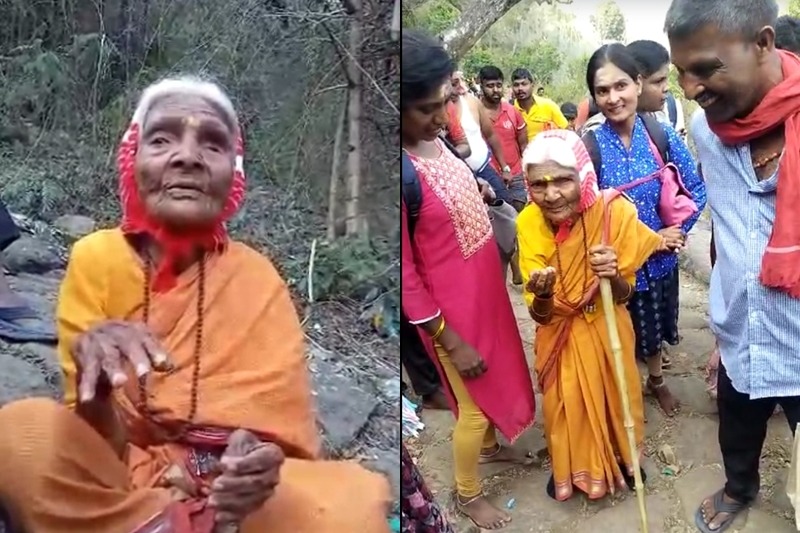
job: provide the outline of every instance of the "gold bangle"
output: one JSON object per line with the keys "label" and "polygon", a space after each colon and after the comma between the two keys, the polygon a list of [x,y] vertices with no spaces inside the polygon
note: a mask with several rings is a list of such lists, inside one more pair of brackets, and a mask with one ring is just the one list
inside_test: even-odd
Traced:
{"label": "gold bangle", "polygon": [[435,333],[431,337],[433,341],[436,341],[443,334],[445,327],[445,321],[443,317],[442,317],[440,321],[440,323]]}

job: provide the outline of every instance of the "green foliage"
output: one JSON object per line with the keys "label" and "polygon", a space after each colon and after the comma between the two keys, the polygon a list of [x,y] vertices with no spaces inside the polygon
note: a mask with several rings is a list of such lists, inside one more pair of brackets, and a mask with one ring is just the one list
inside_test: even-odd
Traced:
{"label": "green foliage", "polygon": [[[324,235],[334,139],[348,84],[343,67],[351,19],[340,10],[324,10],[320,4],[298,2],[282,11],[262,0],[192,0],[105,0],[99,13],[96,2],[75,2],[10,0],[1,2],[0,35],[0,184],[4,201],[15,211],[48,221],[67,213],[87,215],[107,226],[119,222],[115,161],[117,144],[129,122],[138,93],[150,83],[169,75],[191,74],[216,80],[227,89],[237,108],[246,136],[247,206],[231,227],[233,234],[274,257],[288,278],[300,280],[311,241]],[[395,228],[399,210],[396,204],[399,116],[385,103],[399,98],[397,46],[390,41],[388,23],[394,5],[382,0],[364,0],[360,65],[366,73],[362,89],[362,196],[373,239]],[[392,262],[377,253],[372,260],[359,253],[329,256],[348,281],[336,281],[328,291],[354,284],[362,266],[344,264],[350,261],[384,261],[383,268]],[[318,257],[318,268],[324,271],[328,255]],[[398,254],[399,242],[394,235],[394,254]],[[438,18],[449,12],[442,6]]]}
{"label": "green foliage", "polygon": [[787,14],[793,17],[800,17],[800,0],[789,0],[787,8]]}
{"label": "green foliage", "polygon": [[[399,276],[400,272],[396,246],[388,239],[348,238],[318,245],[316,249],[315,264],[313,271],[313,295],[315,300],[324,300],[341,294],[360,301],[377,288],[381,292],[399,287],[400,283]],[[299,257],[296,266],[292,270],[297,272],[305,271],[305,275],[296,282],[297,290],[305,296],[308,292],[308,275],[309,257]]]}
{"label": "green foliage", "polygon": [[413,22],[414,26],[426,30],[434,35],[439,35],[452,26],[460,14],[459,9],[452,4],[447,0],[432,0],[423,4],[413,12]]}
{"label": "green foliage", "polygon": [[626,28],[625,19],[618,4],[613,0],[605,0],[598,8],[597,14],[592,17],[592,22],[602,41],[613,41],[625,43],[626,39]]}

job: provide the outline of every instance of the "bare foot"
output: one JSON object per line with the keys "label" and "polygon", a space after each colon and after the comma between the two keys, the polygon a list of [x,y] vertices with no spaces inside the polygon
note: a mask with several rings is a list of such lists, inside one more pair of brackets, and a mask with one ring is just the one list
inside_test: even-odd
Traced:
{"label": "bare foot", "polygon": [[724,491],[720,491],[722,494],[720,498],[719,493],[704,500],[700,507],[696,520],[702,520],[709,530],[716,531],[730,522],[747,506],[731,498],[724,493]]}
{"label": "bare foot", "polygon": [[518,464],[524,466],[531,466],[537,462],[537,458],[529,452],[518,451],[511,447],[501,446],[499,443],[496,447],[487,449],[482,449],[480,454],[479,463],[484,464],[498,462],[508,462]]}
{"label": "bare foot", "polygon": [[437,391],[429,395],[423,396],[423,408],[431,410],[449,410],[449,404],[446,396],[441,390],[437,390]]}
{"label": "bare foot", "polygon": [[485,496],[480,495],[476,497],[467,499],[457,496],[459,511],[465,515],[479,528],[490,530],[495,530],[503,528],[511,521],[511,516],[491,504]]}
{"label": "bare foot", "polygon": [[647,388],[649,392],[655,396],[662,410],[669,416],[674,416],[679,408],[679,403],[672,394],[665,382],[663,376],[656,377],[650,376],[647,381]]}

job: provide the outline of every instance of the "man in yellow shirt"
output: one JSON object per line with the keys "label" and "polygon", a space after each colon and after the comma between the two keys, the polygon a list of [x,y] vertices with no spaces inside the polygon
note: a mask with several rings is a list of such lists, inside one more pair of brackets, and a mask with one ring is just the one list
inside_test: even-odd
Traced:
{"label": "man in yellow shirt", "polygon": [[568,128],[568,122],[555,102],[543,96],[533,96],[533,77],[528,69],[518,68],[512,74],[512,88],[515,99],[514,105],[521,113],[527,126],[527,133],[529,142],[541,131],[553,129],[564,129]]}

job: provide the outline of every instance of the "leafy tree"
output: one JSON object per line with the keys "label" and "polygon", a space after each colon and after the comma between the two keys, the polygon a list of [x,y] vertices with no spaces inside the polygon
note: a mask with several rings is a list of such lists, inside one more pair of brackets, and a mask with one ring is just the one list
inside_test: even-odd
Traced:
{"label": "leafy tree", "polygon": [[625,42],[626,38],[626,26],[624,16],[615,0],[605,0],[598,8],[597,14],[591,17],[591,21],[600,37],[603,41],[612,41]]}
{"label": "leafy tree", "polygon": [[787,8],[787,14],[794,17],[800,17],[800,0],[789,0]]}

